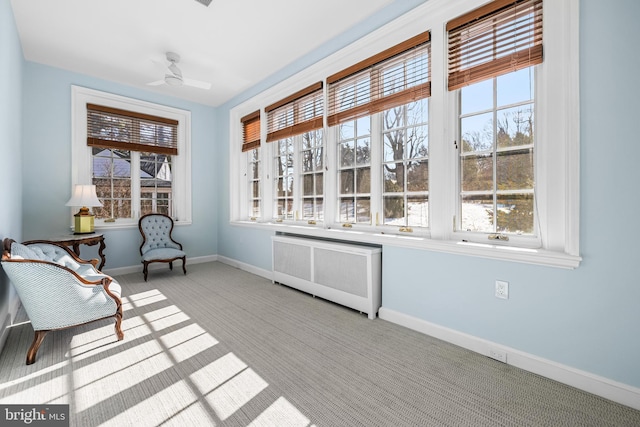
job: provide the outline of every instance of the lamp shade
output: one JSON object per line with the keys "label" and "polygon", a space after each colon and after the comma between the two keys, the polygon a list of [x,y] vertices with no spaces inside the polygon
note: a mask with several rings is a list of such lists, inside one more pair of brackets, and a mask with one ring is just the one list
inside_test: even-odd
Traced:
{"label": "lamp shade", "polygon": [[74,191],[72,196],[66,204],[66,206],[93,207],[102,206],[102,204],[99,200],[96,193],[96,185],[75,185]]}

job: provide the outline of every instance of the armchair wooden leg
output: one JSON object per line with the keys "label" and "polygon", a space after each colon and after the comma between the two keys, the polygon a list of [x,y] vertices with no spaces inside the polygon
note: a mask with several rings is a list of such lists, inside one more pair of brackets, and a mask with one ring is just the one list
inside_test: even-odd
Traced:
{"label": "armchair wooden leg", "polygon": [[115,327],[115,332],[117,336],[118,340],[118,341],[123,340],[124,336],[124,332],[123,334],[121,327],[123,314],[122,316],[122,308],[123,307],[119,306],[115,316],[116,320]]}
{"label": "armchair wooden leg", "polygon": [[170,271],[171,270],[173,270],[173,262],[169,262]]}
{"label": "armchair wooden leg", "polygon": [[186,270],[186,257],[183,257],[182,260],[182,265],[184,274],[186,275],[187,271]]}
{"label": "armchair wooden leg", "polygon": [[26,364],[29,365],[34,364],[37,352],[45,337],[49,330],[39,330],[35,332],[34,339],[27,353]]}
{"label": "armchair wooden leg", "polygon": [[147,281],[148,269],[148,264],[147,262],[143,262],[143,271],[145,283]]}

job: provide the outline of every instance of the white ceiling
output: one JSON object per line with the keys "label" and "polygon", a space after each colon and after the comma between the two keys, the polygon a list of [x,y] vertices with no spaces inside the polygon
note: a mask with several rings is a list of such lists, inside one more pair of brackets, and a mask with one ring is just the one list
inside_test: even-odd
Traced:
{"label": "white ceiling", "polygon": [[[11,0],[25,60],[44,64],[212,106],[220,105],[378,11],[394,0],[215,0],[207,7],[193,0]],[[166,69],[166,51],[174,51],[182,57],[179,66],[185,78],[211,82],[211,89],[206,90],[189,87],[150,86],[146,83],[162,79]]]}

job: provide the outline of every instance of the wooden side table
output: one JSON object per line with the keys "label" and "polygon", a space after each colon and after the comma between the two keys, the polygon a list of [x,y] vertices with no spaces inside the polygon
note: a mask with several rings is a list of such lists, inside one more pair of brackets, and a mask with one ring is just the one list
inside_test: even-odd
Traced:
{"label": "wooden side table", "polygon": [[99,244],[98,254],[99,254],[101,261],[97,269],[101,271],[105,264],[106,258],[103,252],[106,247],[103,233],[91,233],[89,234],[73,234],[57,236],[51,238],[47,240],[32,240],[23,243],[46,243],[53,242],[72,248],[74,252],[77,256],[80,256],[80,245],[93,246]]}

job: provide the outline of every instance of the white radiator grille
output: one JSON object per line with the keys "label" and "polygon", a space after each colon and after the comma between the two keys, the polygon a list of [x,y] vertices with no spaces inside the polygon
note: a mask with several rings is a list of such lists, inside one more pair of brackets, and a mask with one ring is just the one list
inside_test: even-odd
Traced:
{"label": "white radiator grille", "polygon": [[319,248],[314,249],[314,274],[315,282],[323,285],[365,298],[367,297],[367,278],[368,274],[367,267],[367,259],[360,254],[356,254],[341,252]]}
{"label": "white radiator grille", "polygon": [[282,242],[273,241],[274,271],[285,273],[294,277],[306,280],[311,280],[311,248]]}
{"label": "white radiator grille", "polygon": [[273,263],[274,281],[367,313],[373,319],[381,305],[381,249],[379,248],[313,239],[279,235],[273,237]]}

